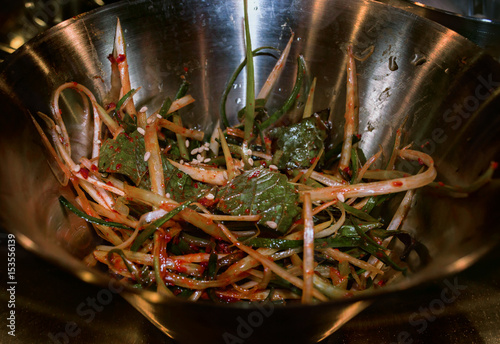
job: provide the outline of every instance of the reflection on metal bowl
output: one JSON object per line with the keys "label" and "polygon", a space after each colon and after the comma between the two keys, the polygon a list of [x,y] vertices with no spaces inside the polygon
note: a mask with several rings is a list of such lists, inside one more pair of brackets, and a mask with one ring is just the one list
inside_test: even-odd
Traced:
{"label": "reflection on metal bowl", "polygon": [[[166,95],[175,93],[179,76],[186,73],[198,104],[185,118],[186,122],[210,129],[218,112],[220,95],[232,71],[244,57],[242,38],[242,5],[240,1],[203,1],[187,0],[176,2],[144,0],[114,4],[59,24],[22,47],[0,66],[0,88],[3,107],[0,139],[2,167],[0,171],[0,203],[2,226],[15,234],[21,244],[70,271],[83,280],[110,288],[117,288],[107,275],[85,266],[80,259],[98,243],[92,231],[78,219],[63,212],[57,199],[61,193],[69,195],[68,190],[60,188],[47,165],[40,141],[26,113],[49,112],[51,92],[65,81],[77,81],[88,87],[101,99],[105,98],[110,72],[106,57],[111,52],[115,19],[119,17],[125,30],[132,84],[144,87],[136,98],[138,104],[157,109]],[[442,181],[463,186],[475,179],[492,161],[500,159],[500,118],[497,113],[500,66],[479,48],[454,32],[432,22],[383,4],[365,1],[290,1],[275,2],[259,1],[251,8],[250,17],[254,46],[272,45],[282,49],[292,28],[297,38],[290,55],[290,67],[297,53],[304,54],[310,74],[318,77],[315,109],[332,108],[334,123],[342,126],[345,92],[345,45],[352,42],[358,54],[373,46],[374,53],[358,66],[360,92],[360,127],[365,132],[360,144],[367,155],[375,152],[380,145],[389,151],[397,128],[404,123],[405,144],[412,143],[434,157]],[[262,343],[291,342],[317,342],[336,330],[377,298],[462,270],[491,248],[498,238],[498,224],[491,219],[499,194],[498,183],[493,183],[465,199],[454,199],[437,195],[430,188],[421,191],[404,227],[427,247],[433,260],[408,279],[368,296],[327,302],[312,306],[294,305],[264,309],[254,306],[196,304],[163,298],[159,294],[126,288],[121,295],[163,331],[182,343],[205,342],[223,342],[228,333],[248,342]],[[282,75],[270,105],[280,103],[293,86],[294,70],[290,71]],[[256,62],[257,82],[260,86],[274,61],[259,58]],[[233,100],[245,97],[243,86],[232,94]],[[245,324],[258,323],[246,332],[241,332],[242,320]],[[232,100],[227,113],[236,114],[237,104]],[[83,135],[82,151],[89,148]]]}

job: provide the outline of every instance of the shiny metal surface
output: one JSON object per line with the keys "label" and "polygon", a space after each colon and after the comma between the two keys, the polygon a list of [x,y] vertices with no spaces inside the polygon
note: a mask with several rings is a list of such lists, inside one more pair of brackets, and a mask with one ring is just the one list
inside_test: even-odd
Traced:
{"label": "shiny metal surface", "polygon": [[457,3],[454,1],[423,1],[417,2],[409,0],[376,0],[404,10],[434,21],[451,29],[467,38],[484,49],[497,58],[500,56],[500,43],[498,39],[500,36],[500,19],[496,16],[500,5],[492,6],[494,2],[485,1],[485,4],[490,4],[491,14],[484,17],[474,17],[470,16],[468,10],[472,11],[474,9],[467,9],[464,3],[469,1],[462,1],[462,3]]}
{"label": "shiny metal surface", "polygon": [[[80,259],[92,250],[98,240],[86,224],[63,211],[57,201],[59,193],[70,194],[69,190],[61,190],[48,167],[39,139],[25,112],[49,112],[50,94],[60,83],[76,80],[93,90],[99,99],[105,100],[111,72],[106,57],[111,51],[116,16],[120,18],[128,44],[128,57],[133,85],[144,87],[137,95],[138,106],[158,107],[165,96],[176,92],[180,75],[186,75],[197,103],[185,119],[204,128],[211,127],[218,113],[218,102],[226,81],[244,56],[242,41],[242,10],[240,1],[186,1],[179,2],[153,1],[125,1],[59,24],[18,50],[0,66],[0,95],[3,108],[0,136],[0,157],[3,162],[0,172],[0,194],[1,226],[14,233],[22,245],[69,270],[85,281],[110,288],[109,278],[104,274],[84,266]],[[500,66],[469,41],[450,30],[406,12],[375,1],[255,1],[250,9],[253,46],[272,45],[283,48],[293,28],[297,37],[288,66],[270,104],[277,104],[286,97],[294,82],[294,55],[303,52],[311,75],[319,77],[314,107],[319,110],[331,106],[335,123],[341,128],[344,108],[345,86],[345,59],[343,49],[352,42],[358,56],[374,45],[374,54],[358,65],[360,92],[360,129],[365,131],[361,144],[367,155],[375,153],[380,143],[389,153],[396,128],[404,122],[404,145],[412,142],[434,156],[442,181],[462,185],[474,180],[493,160],[500,160],[500,129],[499,104]],[[256,314],[268,314],[260,325],[254,327],[245,342],[315,342],[326,337],[372,302],[372,297],[325,303],[311,307],[298,306],[275,308],[269,314],[254,308],[197,304],[162,299],[156,294],[138,292],[128,288],[121,294],[158,327],[180,342],[221,342],[224,334],[238,335],[239,319],[248,319]],[[378,297],[459,271],[472,264],[498,240],[498,224],[493,221],[499,190],[498,182],[466,199],[452,199],[440,196],[430,189],[421,192],[405,227],[427,246],[434,260],[410,278],[373,296]],[[68,94],[67,102],[76,115],[70,128],[80,139],[80,152],[89,148],[79,111]],[[229,113],[234,113],[244,96],[244,80],[239,80],[231,96]],[[258,83],[262,84],[274,60],[257,59]],[[402,168],[416,170],[420,167],[406,164]]]}

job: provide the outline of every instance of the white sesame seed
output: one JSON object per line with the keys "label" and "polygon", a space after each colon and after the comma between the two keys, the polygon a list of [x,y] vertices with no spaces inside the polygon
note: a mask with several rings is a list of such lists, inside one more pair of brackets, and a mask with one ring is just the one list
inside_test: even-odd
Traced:
{"label": "white sesame seed", "polygon": [[181,165],[184,164],[184,160],[182,158],[179,162]]}
{"label": "white sesame seed", "polygon": [[196,148],[191,151],[191,155],[194,155],[198,153],[198,149]]}
{"label": "white sesame seed", "polygon": [[152,117],[148,117],[147,119],[147,123],[150,124],[154,121],[154,118]]}
{"label": "white sesame seed", "polygon": [[159,114],[156,115],[156,116],[158,119],[162,119],[162,116]]}
{"label": "white sesame seed", "polygon": [[212,200],[216,197],[212,194],[210,193],[206,196],[204,197],[208,200]]}
{"label": "white sesame seed", "polygon": [[205,143],[204,144],[205,147],[209,147],[210,143],[207,142]]}
{"label": "white sesame seed", "polygon": [[80,165],[75,165],[74,169],[72,170],[77,173],[79,172],[81,168]]}
{"label": "white sesame seed", "polygon": [[252,153],[253,153],[251,149],[248,149],[246,152],[247,155],[252,155]]}
{"label": "white sesame seed", "polygon": [[212,159],[208,158],[204,160],[204,163],[207,163],[211,161],[211,160]]}
{"label": "white sesame seed", "polygon": [[202,162],[204,158],[200,155],[202,154],[198,154],[196,158],[198,161]]}
{"label": "white sesame seed", "polygon": [[166,193],[166,197],[168,198],[172,198],[171,197],[169,193]]}
{"label": "white sesame seed", "polygon": [[249,157],[248,162],[251,166],[252,164],[253,166],[254,162],[252,158],[250,158]]}
{"label": "white sesame seed", "polygon": [[278,167],[275,165],[270,165],[269,168],[271,170],[278,170]]}
{"label": "white sesame seed", "polygon": [[147,112],[148,108],[145,106],[143,106],[140,110],[140,112],[144,112],[143,113]]}
{"label": "white sesame seed", "polygon": [[208,151],[211,149],[209,147],[204,146],[202,147],[199,148],[205,150],[203,151]]}
{"label": "white sesame seed", "polygon": [[190,144],[190,141],[186,139],[185,142],[186,147],[188,148]]}
{"label": "white sesame seed", "polygon": [[225,171],[223,171],[223,175],[224,179],[226,179],[227,181],[228,177],[227,172]]}
{"label": "white sesame seed", "polygon": [[62,131],[59,125],[57,125],[55,126],[56,132],[60,135],[62,135]]}
{"label": "white sesame seed", "polygon": [[150,152],[146,152],[144,156],[144,160],[146,163],[149,159],[151,155],[151,154]]}
{"label": "white sesame seed", "polygon": [[141,135],[145,135],[145,130],[143,128],[139,127],[138,126],[137,130]]}
{"label": "white sesame seed", "polygon": [[342,202],[346,201],[345,200],[344,195],[341,193],[337,193],[337,195],[336,195],[338,200]]}
{"label": "white sesame seed", "polygon": [[277,223],[273,221],[266,221],[265,225],[266,223],[266,227],[267,226],[272,229],[276,229],[277,227]]}
{"label": "white sesame seed", "polygon": [[199,164],[199,161],[195,159],[196,160],[192,160],[191,163],[192,165],[196,165]]}
{"label": "white sesame seed", "polygon": [[94,141],[96,144],[101,144],[102,141],[98,139]]}

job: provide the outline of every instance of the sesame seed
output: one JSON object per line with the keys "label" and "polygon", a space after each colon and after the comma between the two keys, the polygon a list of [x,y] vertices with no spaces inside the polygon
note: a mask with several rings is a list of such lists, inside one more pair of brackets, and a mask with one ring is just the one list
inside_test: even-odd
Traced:
{"label": "sesame seed", "polygon": [[225,171],[223,171],[223,175],[224,179],[226,179],[227,181],[228,177],[227,172]]}
{"label": "sesame seed", "polygon": [[162,116],[159,114],[156,115],[156,116],[158,119],[162,119]]}
{"label": "sesame seed", "polygon": [[198,161],[202,162],[204,158],[200,155],[202,154],[198,154],[196,158]]}
{"label": "sesame seed", "polygon": [[271,170],[278,170],[278,167],[275,165],[270,165],[269,168]]}
{"label": "sesame seed", "polygon": [[166,193],[166,197],[168,198],[172,198],[171,197],[169,193]]}
{"label": "sesame seed", "polygon": [[186,147],[188,148],[190,144],[190,141],[186,139],[185,142]]}
{"label": "sesame seed", "polygon": [[60,135],[62,135],[62,131],[59,125],[57,125],[55,126],[56,132]]}
{"label": "sesame seed", "polygon": [[101,144],[101,140],[98,139],[94,141],[96,144]]}
{"label": "sesame seed", "polygon": [[74,169],[72,170],[77,173],[79,172],[81,167],[79,166],[81,165],[75,165]]}
{"label": "sesame seed", "polygon": [[253,165],[254,162],[252,158],[249,158],[248,161],[249,164],[252,165]]}
{"label": "sesame seed", "polygon": [[277,227],[277,223],[273,221],[266,221],[265,225],[266,223],[266,227],[267,226],[272,229],[276,229]]}
{"label": "sesame seed", "polygon": [[138,126],[137,130],[141,135],[145,135],[145,130],[143,128],[139,127]]}
{"label": "sesame seed", "polygon": [[338,200],[342,202],[346,201],[345,200],[344,195],[341,193],[337,193],[337,195],[336,195]]}
{"label": "sesame seed", "polygon": [[146,163],[149,159],[151,155],[151,154],[150,152],[146,152],[144,156],[144,160]]}
{"label": "sesame seed", "polygon": [[191,155],[194,155],[198,153],[198,149],[196,148],[191,151]]}
{"label": "sesame seed", "polygon": [[212,194],[210,193],[206,196],[204,197],[208,200],[212,200],[216,197]]}
{"label": "sesame seed", "polygon": [[207,163],[211,161],[211,160],[212,159],[208,158],[204,160],[204,163]]}
{"label": "sesame seed", "polygon": [[154,121],[154,118],[152,117],[148,117],[147,119],[147,123],[150,124]]}
{"label": "sesame seed", "polygon": [[179,162],[181,165],[184,164],[184,160],[182,158]]}
{"label": "sesame seed", "polygon": [[141,112],[145,113],[148,109],[146,106],[144,106],[140,109],[140,113]]}
{"label": "sesame seed", "polygon": [[205,143],[204,144],[205,147],[209,147],[210,144],[207,142]]}
{"label": "sesame seed", "polygon": [[252,153],[253,153],[251,149],[247,149],[246,154],[248,155],[252,155]]}

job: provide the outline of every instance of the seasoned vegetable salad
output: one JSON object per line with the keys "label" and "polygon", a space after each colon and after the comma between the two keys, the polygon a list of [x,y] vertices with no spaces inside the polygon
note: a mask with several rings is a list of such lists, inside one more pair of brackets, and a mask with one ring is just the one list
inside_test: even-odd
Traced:
{"label": "seasoned vegetable salad", "polygon": [[[333,142],[329,109],[314,109],[315,79],[306,77],[307,63],[301,55],[297,57],[297,73],[294,87],[280,108],[269,108],[266,101],[285,66],[294,40],[293,32],[262,89],[256,94],[253,59],[265,48],[252,49],[245,3],[245,31],[246,57],[229,80],[221,101],[220,121],[207,133],[184,126],[182,115],[186,108],[197,106],[188,89],[198,87],[181,78],[178,92],[165,100],[160,109],[138,107],[133,97],[141,88],[133,89],[129,78],[127,57],[123,32],[118,20],[113,51],[109,58],[112,70],[120,78],[119,97],[109,104],[101,104],[85,86],[75,82],[64,83],[54,92],[51,117],[40,112],[33,120],[47,148],[63,173],[56,173],[63,185],[71,184],[76,196],[75,201],[61,197],[60,201],[65,207],[88,221],[104,241],[85,259],[88,264],[104,264],[115,277],[136,287],[193,301],[236,302],[262,301],[311,303],[351,296],[379,288],[387,282],[387,272],[396,277],[408,273],[404,261],[391,259],[391,250],[395,244],[404,247],[404,257],[420,245],[401,229],[417,189],[428,185],[440,187],[450,193],[470,193],[490,180],[496,164],[492,164],[483,176],[467,190],[434,183],[437,172],[431,157],[408,146],[401,147],[403,131],[398,129],[392,153],[383,160],[381,148],[374,156],[365,156],[359,145],[363,133],[359,132],[359,105],[355,55],[352,46],[347,46],[345,125],[341,142]],[[91,156],[72,159],[71,141],[59,105],[59,96],[69,88],[81,95],[85,113],[93,114],[93,136]],[[239,124],[231,125],[226,114],[226,102],[235,79],[246,70],[246,104],[238,113]],[[299,92],[307,94],[307,100],[301,108],[303,118],[290,125],[280,125],[281,121],[295,106]],[[396,169],[398,159],[417,161],[421,166],[420,172],[411,175]],[[390,217],[382,216],[395,201],[399,203]]]}

